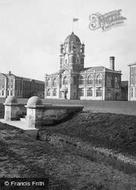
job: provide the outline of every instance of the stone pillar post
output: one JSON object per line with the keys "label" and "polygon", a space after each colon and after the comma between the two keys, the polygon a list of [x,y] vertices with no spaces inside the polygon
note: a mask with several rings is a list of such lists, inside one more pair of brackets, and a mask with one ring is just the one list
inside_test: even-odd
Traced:
{"label": "stone pillar post", "polygon": [[19,105],[16,98],[13,96],[8,96],[4,104],[5,106],[5,111],[4,118],[6,121],[15,120],[19,120],[20,118],[20,110]]}
{"label": "stone pillar post", "polygon": [[31,97],[28,101],[26,106],[25,106],[27,109],[27,113],[26,117],[27,125],[28,128],[38,128],[38,125],[39,127],[42,123],[43,108],[42,101],[39,97],[35,96]]}

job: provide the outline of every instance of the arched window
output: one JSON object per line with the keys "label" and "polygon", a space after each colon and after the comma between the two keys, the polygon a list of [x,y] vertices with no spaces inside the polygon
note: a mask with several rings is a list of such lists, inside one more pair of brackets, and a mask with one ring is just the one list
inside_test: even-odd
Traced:
{"label": "arched window", "polygon": [[101,73],[97,75],[96,78],[96,85],[101,85],[102,83],[102,74]]}
{"label": "arched window", "polygon": [[84,84],[84,77],[81,75],[80,74],[79,80],[79,84]]}
{"label": "arched window", "polygon": [[57,85],[57,79],[55,77],[52,82],[52,85],[55,86]]}
{"label": "arched window", "polygon": [[47,78],[46,85],[49,86],[51,85],[51,78]]}
{"label": "arched window", "polygon": [[96,89],[96,97],[98,97],[102,96],[102,89],[103,88],[99,87],[97,88]]}
{"label": "arched window", "polygon": [[92,88],[88,88],[87,91],[87,96],[93,96],[93,93]]}
{"label": "arched window", "polygon": [[68,81],[66,75],[63,79],[63,85],[69,84],[68,83]]}
{"label": "arched window", "polygon": [[93,75],[89,75],[87,78],[87,84],[91,84],[92,86],[93,82]]}
{"label": "arched window", "polygon": [[47,96],[50,96],[51,94],[51,90],[49,88],[47,91]]}

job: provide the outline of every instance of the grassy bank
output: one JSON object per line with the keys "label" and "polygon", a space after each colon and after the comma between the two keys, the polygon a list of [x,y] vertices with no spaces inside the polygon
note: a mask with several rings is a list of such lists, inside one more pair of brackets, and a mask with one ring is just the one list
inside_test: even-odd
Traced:
{"label": "grassy bank", "polygon": [[92,113],[88,111],[85,112],[79,113],[79,114],[72,118],[70,120],[60,124],[53,127],[49,127],[42,130],[47,132],[47,131],[51,133],[58,133],[66,135],[73,137],[77,137],[85,141],[91,142],[94,145],[102,146],[108,148],[112,149],[126,153],[133,155],[136,155],[136,117],[134,116],[106,113]]}
{"label": "grassy bank", "polygon": [[82,155],[78,155],[75,151],[62,149],[44,142],[33,139],[24,134],[22,131],[8,125],[0,123],[0,162],[0,177],[44,177],[49,176],[50,182],[59,185],[56,189],[60,189],[73,190],[71,189],[80,190],[91,190],[89,189],[98,190],[114,190],[112,189],[121,190],[126,190],[130,189],[135,190],[136,188],[136,174],[128,175],[109,166],[107,166],[102,163],[98,163],[90,160]]}

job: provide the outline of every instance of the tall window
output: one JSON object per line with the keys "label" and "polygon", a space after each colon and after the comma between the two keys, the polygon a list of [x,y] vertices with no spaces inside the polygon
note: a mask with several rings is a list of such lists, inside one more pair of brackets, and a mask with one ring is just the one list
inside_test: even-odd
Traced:
{"label": "tall window", "polygon": [[56,96],[57,94],[57,89],[55,87],[53,90],[53,96]]}
{"label": "tall window", "polygon": [[118,77],[115,77],[115,88],[119,88],[119,84]]}
{"label": "tall window", "polygon": [[99,87],[97,88],[96,89],[96,97],[98,97],[102,96],[102,89],[103,88]]}
{"label": "tall window", "polygon": [[51,94],[51,90],[49,88],[47,91],[47,96],[50,96]]}
{"label": "tall window", "polygon": [[57,84],[57,80],[58,79],[54,78],[52,84],[54,86],[58,85]]}
{"label": "tall window", "polygon": [[46,81],[47,86],[50,86],[51,84],[51,78],[47,78],[47,83]]}
{"label": "tall window", "polygon": [[108,87],[112,87],[112,77],[111,76],[107,76],[106,83],[107,88]]}
{"label": "tall window", "polygon": [[13,91],[11,89],[10,93],[11,97],[13,95]]}
{"label": "tall window", "polygon": [[79,96],[84,96],[84,88],[79,88]]}
{"label": "tall window", "polygon": [[93,75],[89,75],[87,78],[87,84],[91,84],[92,86],[93,82]]}
{"label": "tall window", "polygon": [[75,75],[73,78],[73,84],[76,85],[77,83],[77,79]]}
{"label": "tall window", "polygon": [[80,74],[79,80],[79,84],[84,84],[84,77],[81,75]]}
{"label": "tall window", "polygon": [[130,90],[130,97],[133,97],[133,87],[131,87]]}
{"label": "tall window", "polygon": [[93,93],[92,88],[88,88],[87,91],[87,96],[93,96]]}
{"label": "tall window", "polygon": [[63,85],[69,84],[68,83],[68,81],[66,75],[63,79]]}
{"label": "tall window", "polygon": [[2,96],[4,96],[4,90],[2,90]]}
{"label": "tall window", "polygon": [[97,75],[96,78],[96,85],[101,85],[102,83],[102,74],[101,73]]}

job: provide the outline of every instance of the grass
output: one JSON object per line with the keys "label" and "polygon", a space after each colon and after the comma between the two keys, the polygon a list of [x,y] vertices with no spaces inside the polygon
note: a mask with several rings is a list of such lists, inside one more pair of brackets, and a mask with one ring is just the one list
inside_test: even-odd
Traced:
{"label": "grass", "polygon": [[90,111],[86,111],[78,114],[70,120],[55,126],[56,127],[49,127],[42,130],[47,132],[47,131],[51,133],[58,133],[66,135],[73,137],[77,137],[85,141],[91,142],[94,145],[102,146],[108,148],[112,149],[133,155],[136,155],[136,117],[134,116],[125,115],[108,113],[91,113]]}
{"label": "grass", "polygon": [[55,184],[60,187],[55,188],[58,189],[63,189],[70,190],[68,189],[83,190],[88,190],[92,189],[99,190],[108,190],[117,189],[117,190],[124,189],[122,190],[132,189],[132,190],[136,189],[136,175],[128,175],[121,172],[109,166],[106,166],[102,163],[97,163],[88,159],[82,155],[78,155],[72,150],[68,151],[64,149],[58,148],[47,143],[33,139],[26,135],[20,130],[5,124],[0,123],[0,160],[1,158],[0,167],[0,177],[45,177],[49,177],[51,183]]}
{"label": "grass", "polygon": [[[51,183],[57,184],[59,187],[55,189],[60,189],[60,185],[64,189],[91,190],[89,189],[98,190],[111,190],[115,189],[120,190],[136,189],[136,174],[130,175],[117,170],[110,166],[103,163],[96,162],[95,159],[90,160],[90,159],[81,154],[77,154],[74,150],[70,149],[68,150],[56,147],[45,142],[33,139],[24,134],[23,131],[7,125],[0,123],[0,177],[49,177]],[[53,126],[47,127],[41,131],[42,133],[46,132],[63,134],[71,137],[78,138],[84,141],[90,142],[95,145],[111,148],[118,151],[127,153],[136,156],[136,128],[135,130],[136,122],[136,117],[134,116],[106,113],[92,113],[89,111],[85,111],[78,114],[67,121],[52,127]]]}

